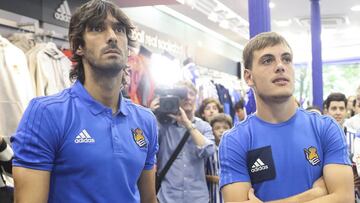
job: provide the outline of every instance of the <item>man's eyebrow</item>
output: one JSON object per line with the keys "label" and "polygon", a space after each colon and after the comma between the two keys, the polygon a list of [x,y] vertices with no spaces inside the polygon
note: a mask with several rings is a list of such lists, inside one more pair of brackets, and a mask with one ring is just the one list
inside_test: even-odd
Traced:
{"label": "man's eyebrow", "polygon": [[272,54],[265,54],[261,56],[260,59],[272,57],[274,57],[274,55]]}
{"label": "man's eyebrow", "polygon": [[286,52],[281,55],[283,56],[291,56],[292,58],[292,54],[288,52]]}
{"label": "man's eyebrow", "polygon": [[90,21],[87,25],[86,27],[90,27],[89,28],[101,25],[105,24],[104,23],[104,22],[100,20],[93,20],[95,21]]}
{"label": "man's eyebrow", "polygon": [[125,26],[125,24],[119,21],[115,21],[110,23],[115,24]]}

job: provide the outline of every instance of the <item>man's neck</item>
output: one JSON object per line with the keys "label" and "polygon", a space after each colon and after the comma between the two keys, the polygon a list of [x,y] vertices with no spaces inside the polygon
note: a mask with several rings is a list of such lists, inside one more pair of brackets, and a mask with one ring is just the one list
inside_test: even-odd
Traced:
{"label": "man's neck", "polygon": [[118,104],[119,100],[119,96],[122,86],[121,78],[118,78],[122,75],[120,73],[118,77],[107,78],[103,78],[95,77],[91,74],[86,74],[84,85],[85,88],[93,98],[101,103],[106,106],[112,109],[113,114],[117,112],[119,107]]}
{"label": "man's neck", "polygon": [[266,101],[266,102],[261,99],[257,98],[257,99],[256,103],[257,107],[256,115],[263,120],[270,123],[275,123],[273,124],[284,122],[290,119],[296,112],[297,107],[293,97],[292,97],[287,100],[283,102],[279,103],[280,102],[270,102]]}

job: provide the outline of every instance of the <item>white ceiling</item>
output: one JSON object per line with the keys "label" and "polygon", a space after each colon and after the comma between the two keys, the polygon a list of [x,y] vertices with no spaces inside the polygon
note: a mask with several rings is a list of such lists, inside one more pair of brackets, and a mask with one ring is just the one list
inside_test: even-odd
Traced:
{"label": "white ceiling", "polygon": [[[322,40],[323,58],[326,60],[331,60],[353,58],[360,58],[360,11],[352,11],[351,6],[360,5],[360,0],[320,0],[321,15],[323,24],[322,31]],[[309,27],[311,11],[311,0],[270,0],[276,5],[271,10],[271,29],[284,35],[288,40],[295,52],[295,59],[299,62],[305,62],[310,60],[311,52],[311,48],[310,27]],[[242,18],[248,21],[248,0],[153,0],[153,4],[157,1],[168,6],[172,10],[186,16],[212,30],[239,44],[244,45],[248,39],[247,35],[248,31],[248,27],[242,27],[241,32],[235,32],[229,29],[224,29],[220,27],[218,23],[208,20],[209,9],[202,9],[202,13],[195,7],[191,8],[190,4],[198,1],[209,5],[213,5],[217,1],[221,3],[229,8]],[[278,26],[277,21],[286,21],[290,24],[287,26]],[[132,1],[131,2],[137,2],[138,6],[146,4],[146,0]],[[182,1],[184,4],[177,3]],[[127,2],[123,0],[119,2]]]}

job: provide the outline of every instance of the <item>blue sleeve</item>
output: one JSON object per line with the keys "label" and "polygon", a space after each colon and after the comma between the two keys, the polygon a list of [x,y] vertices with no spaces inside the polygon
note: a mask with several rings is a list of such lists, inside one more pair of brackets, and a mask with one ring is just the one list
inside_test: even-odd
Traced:
{"label": "blue sleeve", "polygon": [[328,117],[326,121],[325,119],[324,132],[326,132],[322,135],[326,137],[322,140],[325,140],[324,147],[324,165],[329,164],[342,164],[349,165],[351,164],[349,158],[349,153],[345,138],[344,131],[339,127],[335,121],[329,118]]}
{"label": "blue sleeve", "polygon": [[205,142],[204,146],[200,147],[201,148],[197,147],[197,153],[198,157],[202,158],[206,158],[214,154],[215,152],[215,144],[213,132],[211,127],[207,122],[203,122],[198,124],[201,126],[197,127],[201,134],[204,136]]}
{"label": "blue sleeve", "polygon": [[55,123],[51,118],[51,114],[50,113],[45,106],[35,99],[33,99],[29,104],[20,122],[16,133],[12,136],[11,140],[14,153],[13,165],[32,169],[41,170],[51,171],[53,169],[56,147],[56,135],[57,135]]}
{"label": "blue sleeve", "polygon": [[150,130],[150,134],[148,138],[149,142],[149,144],[147,156],[144,169],[147,170],[151,170],[155,164],[156,162],[156,156],[158,149],[158,128],[156,119],[154,115],[152,113],[152,116],[150,120],[150,127],[149,125]]}
{"label": "blue sleeve", "polygon": [[228,184],[239,182],[250,182],[250,177],[248,173],[247,166],[247,159],[246,157],[247,153],[246,146],[247,140],[240,140],[239,138],[238,131],[233,129],[226,132],[223,136],[220,143],[219,149],[220,171],[220,188]]}

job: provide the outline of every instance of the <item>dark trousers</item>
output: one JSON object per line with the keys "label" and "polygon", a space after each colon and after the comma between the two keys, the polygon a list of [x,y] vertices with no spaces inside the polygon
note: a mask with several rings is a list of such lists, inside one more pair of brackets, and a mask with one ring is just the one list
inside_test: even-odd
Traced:
{"label": "dark trousers", "polygon": [[0,202],[3,203],[13,203],[14,201],[14,197],[13,188],[5,187],[1,187],[0,190]]}

